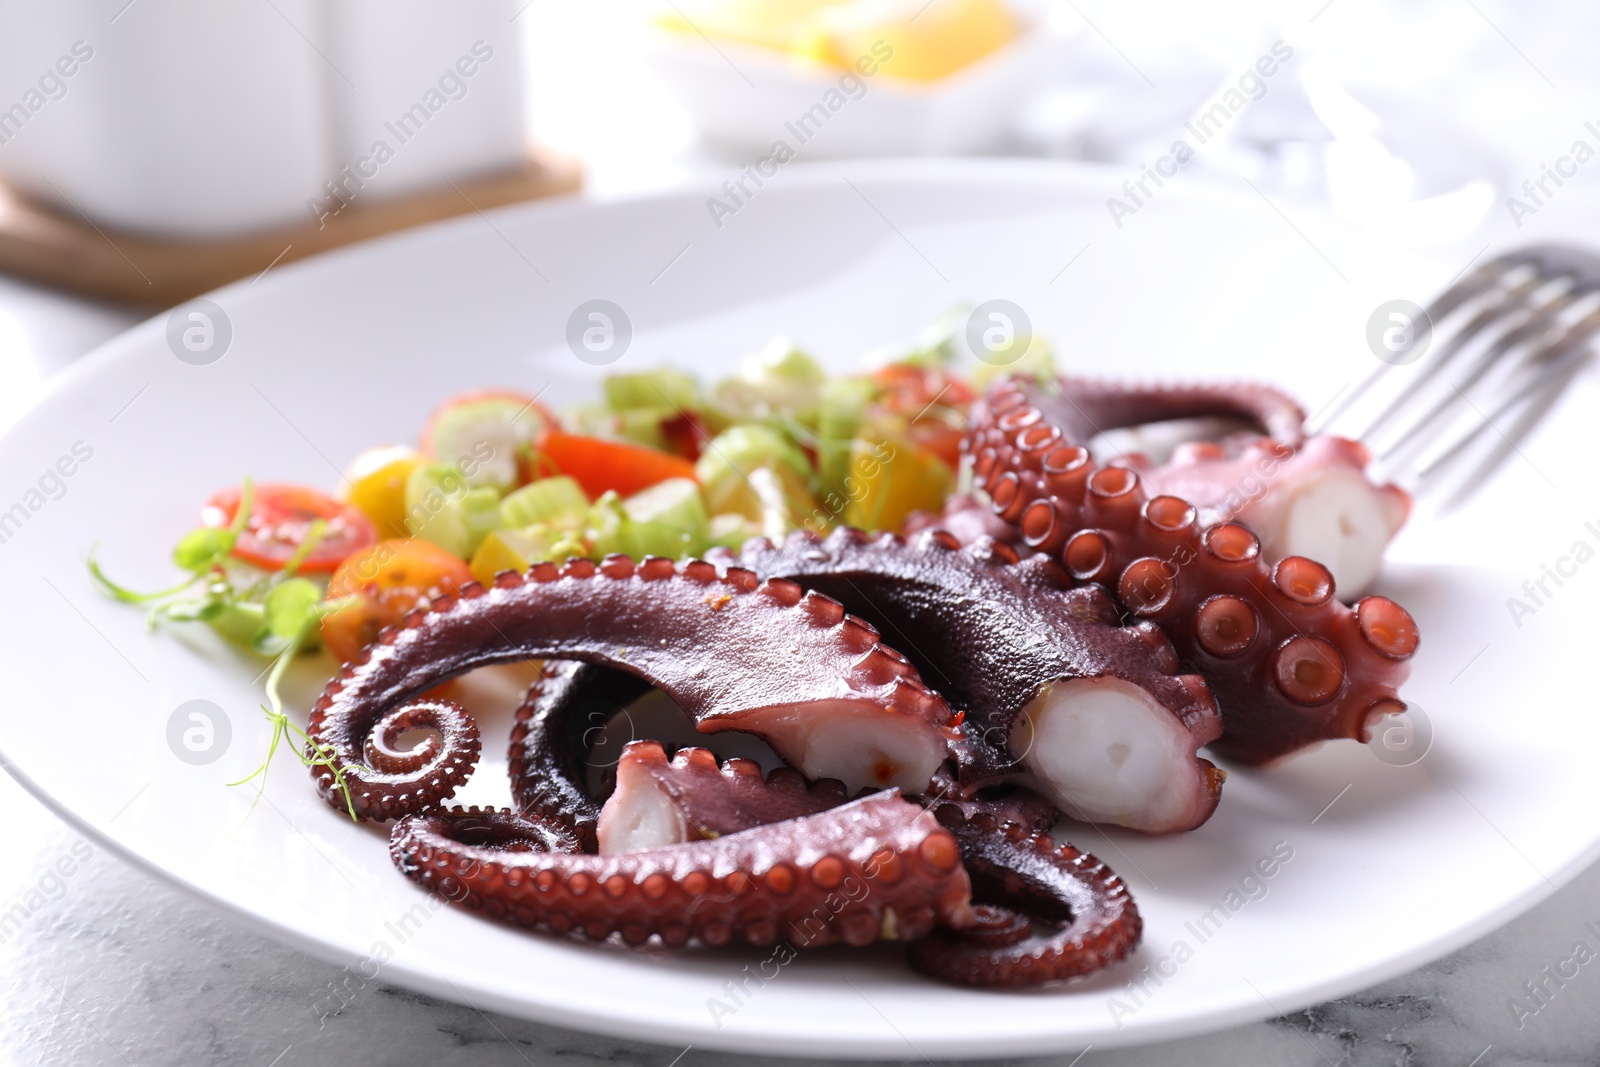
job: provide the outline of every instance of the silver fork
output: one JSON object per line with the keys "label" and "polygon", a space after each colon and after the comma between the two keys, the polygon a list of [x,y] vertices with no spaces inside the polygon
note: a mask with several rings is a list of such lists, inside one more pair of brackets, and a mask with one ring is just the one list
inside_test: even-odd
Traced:
{"label": "silver fork", "polygon": [[[1600,332],[1600,254],[1569,245],[1539,245],[1507,252],[1477,267],[1414,316],[1402,310],[1391,313],[1402,344],[1387,345],[1382,364],[1315,421],[1317,431],[1326,431],[1347,414],[1355,431],[1340,431],[1365,441],[1384,465],[1413,472],[1418,493],[1439,492],[1455,484],[1444,505],[1447,510],[1464,502],[1512,455],[1552,409],[1592,356],[1591,342]],[[1402,379],[1386,402],[1374,389],[1390,378]],[[1463,458],[1475,453],[1480,461],[1462,476]],[[1353,420],[1362,407],[1379,409],[1363,423]]]}

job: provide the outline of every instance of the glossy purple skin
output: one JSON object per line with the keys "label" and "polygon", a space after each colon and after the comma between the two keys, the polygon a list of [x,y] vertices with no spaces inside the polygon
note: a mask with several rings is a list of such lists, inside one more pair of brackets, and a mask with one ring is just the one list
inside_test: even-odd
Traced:
{"label": "glossy purple skin", "polygon": [[807,816],[841,805],[850,799],[844,784],[832,778],[811,783],[791,768],[779,767],[764,776],[758,763],[737,757],[720,762],[710,750],[702,748],[682,748],[669,758],[659,741],[635,741],[628,744],[619,760],[618,781],[623,781],[622,764],[643,772],[679,811],[693,836],[714,838]]}
{"label": "glossy purple skin", "polygon": [[[597,850],[596,826],[606,794],[597,799],[585,787],[590,732],[650,690],[649,684],[629,674],[589,664],[552,661],[519,708],[512,738],[509,765],[513,798],[519,813],[569,827],[589,853]],[[729,760],[719,768],[708,750],[679,750],[670,761],[656,742],[632,743],[621,759],[649,759],[654,774],[669,782],[687,822],[725,834],[803,815],[849,800],[843,786],[833,780],[818,781],[801,797],[790,786],[804,779],[791,769],[779,768],[761,782],[749,774],[757,766],[746,760]],[[1005,822],[1017,822],[1035,830],[1048,830],[1059,818],[1058,809],[1028,788],[1002,786],[967,795],[948,771],[940,770],[920,803],[955,803],[970,815],[985,811]]]}
{"label": "glossy purple skin", "polygon": [[653,688],[649,682],[625,672],[573,661],[552,661],[545,664],[540,678],[530,689],[517,712],[510,744],[508,765],[513,802],[519,813],[566,825],[578,836],[586,851],[597,852],[596,827],[602,804],[585,789],[586,768],[594,730]]}
{"label": "glossy purple skin", "polygon": [[738,941],[764,947],[783,941],[796,948],[871,944],[889,931],[904,939],[924,938],[938,925],[961,927],[971,923],[970,886],[953,835],[925,811],[889,790],[816,814],[720,838],[602,856],[572,852],[575,839],[565,827],[545,825],[506,810],[424,811],[399,820],[391,833],[391,857],[402,874],[458,905],[525,927],[561,934],[580,932],[597,941],[616,934],[633,946],[657,937],[670,946],[697,940],[712,947]]}
{"label": "glossy purple skin", "polygon": [[1205,526],[1195,505],[1181,497],[1153,495],[1136,470],[1119,465],[1097,465],[1084,446],[1053,420],[1063,413],[1060,398],[1037,383],[1000,379],[973,408],[965,449],[972,458],[974,479],[990,496],[994,513],[1017,526],[1030,548],[1062,563],[1077,581],[1103,586],[1130,615],[1156,623],[1168,634],[1186,670],[1205,675],[1222,708],[1225,729],[1211,751],[1246,763],[1266,764],[1317,742],[1343,738],[1365,740],[1379,719],[1405,709],[1397,694],[1419,642],[1415,622],[1398,603],[1373,595],[1348,608],[1335,599],[1332,575],[1321,565],[1302,557],[1268,560],[1255,534],[1235,522]]}
{"label": "glossy purple skin", "polygon": [[[871,539],[857,530],[840,529],[824,540],[803,531],[791,535],[781,546],[755,539],[735,554],[715,550],[706,558],[721,565],[738,564],[765,576],[780,576],[839,600],[876,627],[917,665],[925,680],[965,714],[963,741],[956,744],[963,785],[969,789],[1002,781],[1028,782],[1028,778],[1005,747],[1016,720],[1046,685],[1064,679],[1109,677],[1127,681],[1151,695],[1189,731],[1196,749],[1218,737],[1222,722],[1206,684],[1196,675],[1178,675],[1178,657],[1159,627],[1140,622],[1124,625],[1113,599],[1096,586],[1077,587],[1059,565],[1042,557],[1023,559],[1011,547],[986,540],[964,547],[946,530],[927,531],[911,545],[890,534]],[[1208,817],[1217,800],[1213,790],[1204,811],[1195,811],[1194,826]]]}
{"label": "glossy purple skin", "polygon": [[[431,763],[391,774],[372,764],[374,728],[418,695],[479,666],[529,659],[558,658],[598,663],[634,674],[669,693],[702,729],[742,729],[760,712],[822,703],[866,716],[894,716],[940,732],[951,718],[947,704],[924,684],[903,656],[884,646],[870,626],[846,614],[840,604],[781,580],[762,581],[748,570],[652,558],[637,563],[616,555],[598,565],[582,560],[536,565],[525,575],[504,572],[490,589],[470,582],[457,598],[443,597],[384,633],[327,686],[311,713],[307,734],[329,760],[311,768],[318,790],[336,810],[347,806],[335,774],[341,771],[358,819],[389,819],[434,806],[458,787],[470,770],[466,752],[450,749],[451,733],[430,740]],[[465,711],[446,701],[432,700],[430,707],[467,719]]]}
{"label": "glossy purple skin", "polygon": [[955,834],[972,884],[976,921],[963,929],[941,929],[908,947],[908,959],[915,968],[943,981],[970,986],[1028,986],[1080,977],[1122,960],[1136,949],[1142,936],[1142,920],[1126,884],[1095,857],[1017,824],[1007,824],[987,814],[967,815],[951,804],[936,808],[937,820]]}

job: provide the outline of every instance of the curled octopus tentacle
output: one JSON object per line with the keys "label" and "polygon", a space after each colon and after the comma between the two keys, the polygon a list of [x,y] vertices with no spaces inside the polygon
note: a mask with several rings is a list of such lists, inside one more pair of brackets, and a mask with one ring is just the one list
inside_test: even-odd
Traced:
{"label": "curled octopus tentacle", "polygon": [[618,933],[631,946],[656,938],[673,947],[695,940],[713,947],[739,941],[762,947],[785,941],[798,947],[924,937],[938,925],[960,928],[971,923],[970,886],[954,836],[927,812],[888,790],[822,812],[720,838],[610,855],[580,854],[569,828],[527,819],[507,810],[458,809],[417,813],[397,822],[391,834],[391,858],[404,876],[462,906],[517,925],[562,934],[579,932],[597,941]]}
{"label": "curled octopus tentacle", "polygon": [[[730,833],[819,811],[850,799],[842,783],[827,778],[800,789],[803,778],[791,769],[780,767],[763,778],[753,761],[732,758],[720,764],[709,750],[682,747],[670,759],[658,741],[629,742],[615,766],[615,789],[599,800],[586,790],[584,764],[590,752],[588,736],[609,717],[649,690],[648,683],[628,674],[589,664],[550,662],[520,708],[512,738],[510,769],[513,799],[520,814],[570,827],[588,853],[638,847],[641,829],[655,834],[650,843],[659,844]],[[982,811],[1036,829],[1049,829],[1060,816],[1054,805],[1030,789],[1004,785],[981,790],[970,797],[945,767],[934,774],[923,803],[951,802],[970,814]],[[609,847],[598,829],[604,820],[612,827],[628,827],[629,844]],[[731,785],[737,797],[723,795]]]}
{"label": "curled octopus tentacle", "polygon": [[[752,540],[737,555],[723,551],[707,555],[720,566],[743,565],[769,579],[780,578],[845,601],[882,626],[900,647],[910,649],[919,671],[966,715],[962,737],[951,741],[962,771],[960,784],[927,792],[982,806],[1019,802],[1018,787],[1035,790],[1073,816],[1158,833],[1189,829],[1205,821],[1216,808],[1224,775],[1196,752],[1221,732],[1220,716],[1205,684],[1195,675],[1176,675],[1177,655],[1158,627],[1145,623],[1123,626],[1112,600],[1098,587],[1075,588],[1059,566],[1041,557],[1023,561],[1007,546],[983,542],[964,549],[945,531],[929,531],[912,546],[889,534],[871,540],[857,530],[840,530],[825,540],[797,532],[782,545]],[[513,794],[523,811],[541,810],[588,833],[600,811],[583,789],[580,762],[586,757],[584,709],[618,706],[645,688],[593,668],[553,668],[519,712],[511,759]],[[1034,808],[1017,816],[1048,825],[1047,806],[1023,795]]]}
{"label": "curled octopus tentacle", "polygon": [[561,658],[598,663],[629,672],[668,692],[704,732],[733,728],[765,737],[785,760],[812,777],[838,777],[855,787],[895,785],[920,793],[946,756],[952,714],[946,702],[925,685],[905,657],[881,643],[876,631],[829,599],[782,580],[761,581],[748,570],[650,557],[638,562],[616,555],[598,565],[582,560],[534,566],[525,576],[504,571],[489,588],[473,582],[389,629],[331,682],[313,708],[307,734],[326,759],[311,769],[319,790],[332,806],[343,809],[342,776],[359,819],[386,819],[425,809],[450,794],[470,770],[475,747],[449,748],[464,730],[440,728],[441,740],[421,746],[435,763],[408,775],[391,775],[368,762],[372,729],[410,707],[439,721],[468,720],[465,712],[447,701],[407,702],[444,681],[483,665],[526,659]]}
{"label": "curled octopus tentacle", "polygon": [[1366,591],[1377,578],[1387,546],[1406,521],[1411,509],[1411,495],[1394,484],[1376,484],[1366,475],[1371,452],[1357,440],[1318,434],[1296,444],[1250,435],[1235,435],[1219,442],[1201,441],[1181,445],[1163,465],[1138,455],[1126,456],[1120,461],[1138,473],[1152,496],[1168,495],[1184,499],[1196,506],[1202,527],[1233,520],[1249,528],[1261,539],[1264,556],[1274,562],[1290,556],[1308,557],[1328,566],[1340,594],[1347,600]]}
{"label": "curled octopus tentacle", "polygon": [[964,928],[942,928],[908,946],[908,959],[915,968],[942,981],[974,986],[1025,986],[1082,976],[1124,959],[1137,947],[1142,935],[1142,919],[1124,882],[1095,857],[1014,824],[1002,824],[986,813],[970,817],[948,804],[937,809],[936,819],[955,834],[973,887],[975,922]]}
{"label": "curled octopus tentacle", "polygon": [[1196,753],[1221,733],[1221,718],[1210,690],[1197,674],[1179,674],[1179,657],[1159,627],[1139,620],[1125,626],[1112,599],[1097,587],[1076,588],[1057,562],[1038,556],[1022,559],[1016,550],[985,539],[964,548],[953,534],[940,529],[926,531],[912,545],[889,533],[875,538],[845,527],[822,539],[800,530],[778,545],[760,538],[747,542],[737,554],[715,549],[707,558],[721,565],[737,564],[769,577],[781,577],[840,600],[902,648],[932,685],[964,714],[963,737],[954,743],[964,792],[1007,781],[1035,788],[1072,816],[1157,834],[1189,829],[1204,822],[1216,808],[1224,774]]}
{"label": "curled octopus tentacle", "polygon": [[626,672],[574,661],[552,661],[544,663],[539,680],[531,687],[515,715],[508,762],[512,798],[516,810],[530,818],[567,824],[584,844],[584,851],[597,851],[596,827],[602,806],[585,788],[585,771],[591,749],[589,738],[613,715],[651,690],[651,683]]}
{"label": "curled octopus tentacle", "polygon": [[1015,383],[1003,379],[975,409],[968,442],[975,477],[990,496],[995,514],[1017,525],[1029,546],[1060,561],[1076,580],[1107,587],[1133,617],[1159,624],[1171,639],[1183,669],[1204,674],[1221,704],[1224,729],[1213,750],[1248,763],[1268,762],[1319,741],[1340,738],[1367,739],[1376,719],[1405,709],[1397,694],[1418,644],[1416,624],[1403,608],[1387,598],[1371,595],[1349,608],[1334,599],[1335,581],[1326,566],[1296,555],[1270,565],[1254,532],[1234,522],[1203,527],[1196,508],[1181,496],[1151,495],[1137,472],[1124,467],[1101,467]]}
{"label": "curled octopus tentacle", "polygon": [[1231,417],[1245,420],[1259,433],[1294,446],[1304,438],[1305,411],[1295,399],[1277,388],[1258,382],[1218,382],[1159,385],[1132,383],[1065,375],[1054,382],[1054,388],[1041,392],[1059,397],[1057,423],[1069,440],[1085,443],[1101,432],[1170,420],[1212,417]]}

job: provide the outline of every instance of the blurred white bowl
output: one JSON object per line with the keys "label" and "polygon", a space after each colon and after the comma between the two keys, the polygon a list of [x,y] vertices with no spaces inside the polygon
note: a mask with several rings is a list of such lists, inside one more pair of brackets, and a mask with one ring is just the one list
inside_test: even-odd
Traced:
{"label": "blurred white bowl", "polygon": [[[801,59],[776,50],[722,39],[708,39],[663,29],[643,56],[665,87],[679,99],[704,141],[735,153],[769,153],[780,140],[797,155],[813,158],[950,155],[979,152],[1002,144],[1014,130],[1017,113],[1067,53],[1067,37],[1050,26],[1018,16],[1023,31],[1009,44],[944,78],[930,82],[896,78],[884,72],[857,78],[862,90],[849,82],[854,73]],[[818,129],[796,125],[820,103],[828,115]],[[829,90],[838,90],[845,102],[835,110],[828,110]]]}

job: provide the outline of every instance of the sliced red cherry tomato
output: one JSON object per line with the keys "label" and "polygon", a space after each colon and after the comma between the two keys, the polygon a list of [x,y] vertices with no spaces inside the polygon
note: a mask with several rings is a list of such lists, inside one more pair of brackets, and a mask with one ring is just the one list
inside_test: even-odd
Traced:
{"label": "sliced red cherry tomato", "polygon": [[952,469],[959,464],[960,444],[966,428],[966,410],[975,398],[975,393],[965,381],[940,368],[927,368],[904,363],[887,365],[874,372],[873,379],[883,391],[877,403],[880,409],[909,422],[907,429],[912,442],[943,459]]}
{"label": "sliced red cherry tomato", "polygon": [[[373,544],[378,539],[371,521],[356,507],[340,502],[315,489],[297,485],[269,483],[254,485],[252,506],[244,529],[239,535],[232,554],[239,559],[268,570],[280,570],[300,548],[312,523],[320,519],[326,523],[324,534],[299,566],[301,572],[330,573],[348,556]],[[216,493],[202,510],[202,520],[207,526],[226,527],[233,522],[240,506],[241,490],[235,486]]]}
{"label": "sliced red cherry tomato", "polygon": [[906,363],[894,363],[873,371],[873,380],[884,391],[879,403],[892,412],[914,418],[925,408],[934,403],[953,408],[964,409],[975,399],[976,394],[964,380],[941,368],[922,367]]}

